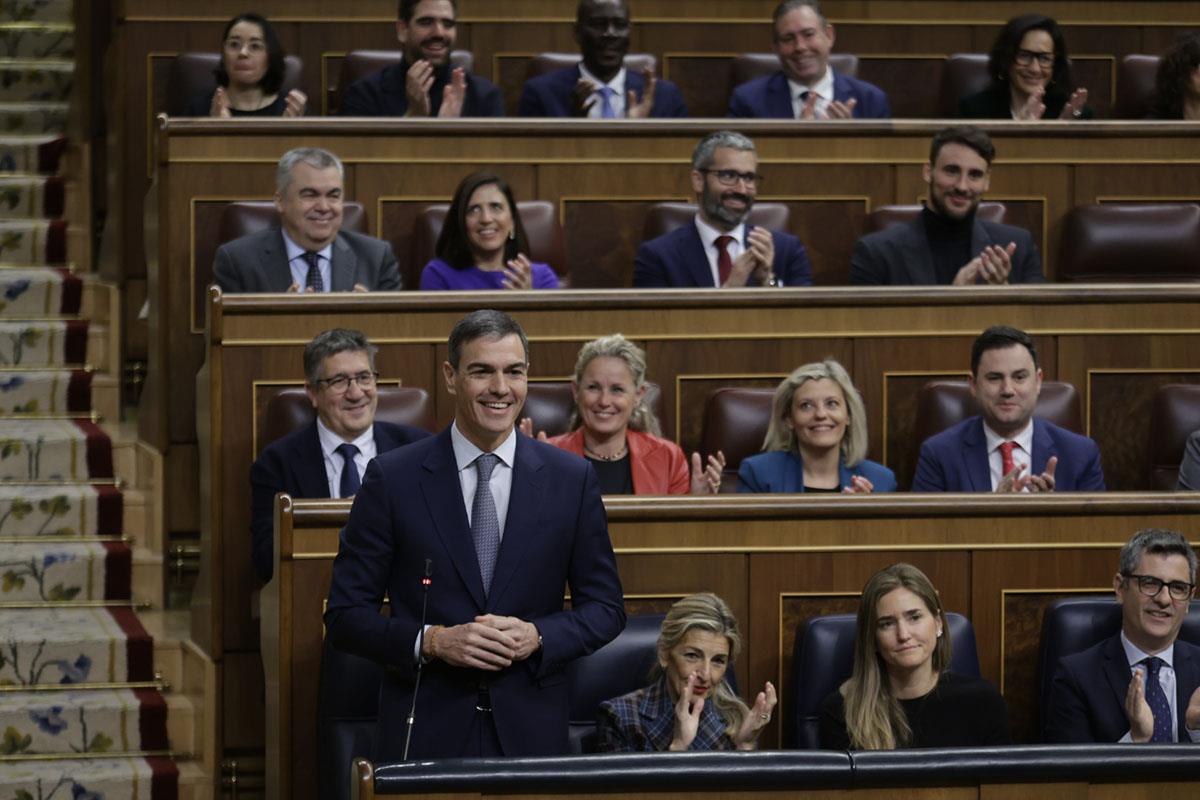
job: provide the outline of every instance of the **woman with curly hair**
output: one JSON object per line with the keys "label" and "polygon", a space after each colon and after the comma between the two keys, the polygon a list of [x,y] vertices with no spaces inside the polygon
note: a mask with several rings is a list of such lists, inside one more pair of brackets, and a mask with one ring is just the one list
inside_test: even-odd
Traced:
{"label": "woman with curly hair", "polygon": [[1200,32],[1191,32],[1181,36],[1173,47],[1161,58],[1157,72],[1152,115],[1155,119],[1200,121]]}

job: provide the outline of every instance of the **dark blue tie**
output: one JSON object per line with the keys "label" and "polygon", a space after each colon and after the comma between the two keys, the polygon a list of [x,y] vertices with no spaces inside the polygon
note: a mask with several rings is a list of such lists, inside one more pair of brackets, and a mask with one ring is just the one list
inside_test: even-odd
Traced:
{"label": "dark blue tie", "polygon": [[471,529],[478,560],[485,595],[489,592],[500,543],[500,529],[495,500],[490,488],[490,478],[495,467],[499,462],[499,457],[490,453],[483,453],[475,461],[478,479],[472,507]]}
{"label": "dark blue tie", "polygon": [[1165,663],[1162,659],[1153,656],[1144,659],[1142,663],[1146,666],[1145,687],[1145,696],[1154,718],[1154,729],[1150,742],[1172,742],[1172,717],[1168,701],[1159,680],[1159,671]]}
{"label": "dark blue tie", "polygon": [[351,443],[343,443],[336,448],[336,452],[344,458],[344,464],[341,476],[339,491],[342,498],[347,498],[355,496],[361,485],[361,481],[354,458],[360,452],[358,447]]}
{"label": "dark blue tie", "polygon": [[312,251],[307,251],[303,254],[303,258],[308,266],[306,278],[306,288],[312,288],[314,292],[320,293],[324,291],[323,281],[321,275],[319,267],[320,261],[320,257],[319,253]]}

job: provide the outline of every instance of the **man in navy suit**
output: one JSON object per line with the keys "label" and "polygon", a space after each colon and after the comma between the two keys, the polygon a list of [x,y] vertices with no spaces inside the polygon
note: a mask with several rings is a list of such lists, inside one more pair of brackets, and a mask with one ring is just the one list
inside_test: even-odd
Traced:
{"label": "man in navy suit", "polygon": [[1121,631],[1082,652],[1059,660],[1044,713],[1046,741],[1051,743],[1162,742],[1200,742],[1200,648],[1178,638],[1196,584],[1197,556],[1182,534],[1157,528],[1139,531],[1122,549],[1113,585],[1122,610]]}
{"label": "man in navy suit", "polygon": [[579,64],[530,79],[524,86],[518,108],[518,116],[529,117],[653,118],[686,117],[687,111],[681,93],[673,83],[656,78],[652,69],[645,69],[641,75],[624,68],[624,59],[629,47],[630,17],[624,0],[581,0],[577,7],[575,38],[580,47],[582,59]]}
{"label": "man in navy suit", "polygon": [[911,490],[919,492],[1002,492],[1101,491],[1105,489],[1098,446],[1090,439],[1033,416],[1043,379],[1033,339],[1024,332],[1008,326],[993,326],[984,331],[974,342],[971,355],[970,392],[982,408],[982,416],[973,416],[929,438],[922,445]]}
{"label": "man in navy suit", "polygon": [[834,30],[821,13],[818,0],[785,0],[776,7],[773,17],[773,48],[779,58],[781,70],[766,76],[756,78],[736,87],[730,99],[728,116],[750,118],[813,119],[890,118],[891,110],[886,94],[873,84],[835,72],[828,63],[834,40]]}
{"label": "man in navy suit", "polygon": [[693,151],[691,181],[699,205],[693,224],[685,224],[664,235],[641,244],[635,256],[633,286],[646,288],[687,287],[811,286],[811,268],[805,248],[796,236],[746,224],[761,179],[754,142],[747,137],[734,131],[718,131],[705,137]]}
{"label": "man in navy suit", "polygon": [[[413,758],[553,755],[567,752],[569,709],[565,668],[575,658],[590,653],[618,635],[624,624],[623,598],[597,479],[587,461],[516,432],[515,425],[527,392],[528,343],[519,325],[502,311],[479,310],[459,320],[450,336],[443,380],[456,405],[454,423],[438,435],[376,458],[370,465],[339,543],[325,620],[333,645],[387,666],[380,697],[375,761],[399,759],[419,662],[424,663],[410,751]],[[427,563],[433,568],[424,628],[422,582]],[[390,615],[379,613],[385,596],[390,599]],[[570,586],[570,609],[564,610],[565,586]]]}
{"label": "man in navy suit", "polygon": [[366,466],[374,456],[429,436],[428,432],[415,427],[374,420],[378,400],[374,356],[377,350],[362,332],[346,329],[333,329],[317,334],[304,350],[305,389],[316,412],[316,420],[265,447],[251,468],[252,504],[252,559],[257,574],[266,583],[273,575],[273,511],[275,494],[283,491],[297,498],[330,498],[354,496]]}

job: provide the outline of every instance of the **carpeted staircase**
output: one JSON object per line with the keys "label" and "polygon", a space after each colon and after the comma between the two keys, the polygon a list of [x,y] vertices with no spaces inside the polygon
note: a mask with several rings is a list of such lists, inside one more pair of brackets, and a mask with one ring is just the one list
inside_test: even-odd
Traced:
{"label": "carpeted staircase", "polygon": [[189,710],[156,670],[157,643],[146,627],[164,630],[162,552],[139,471],[145,460],[134,437],[121,427],[113,291],[68,261],[68,224],[90,226],[90,220],[63,220],[67,204],[64,171],[74,43],[70,0],[0,0],[0,800],[173,799],[181,796],[176,751],[188,748]]}

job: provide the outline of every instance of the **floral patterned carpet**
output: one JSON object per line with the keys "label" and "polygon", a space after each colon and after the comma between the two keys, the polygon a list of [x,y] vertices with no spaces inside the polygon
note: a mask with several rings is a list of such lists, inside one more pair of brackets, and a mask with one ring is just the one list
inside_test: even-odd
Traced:
{"label": "floral patterned carpet", "polygon": [[153,640],[139,618],[134,586],[135,553],[124,530],[124,497],[114,467],[113,443],[92,405],[93,364],[89,363],[89,321],[82,317],[87,277],[76,275],[66,256],[65,183],[60,174],[67,142],[63,136],[74,69],[71,0],[0,0],[0,800],[172,800],[178,797],[178,769],[169,756],[167,690],[155,673]]}

